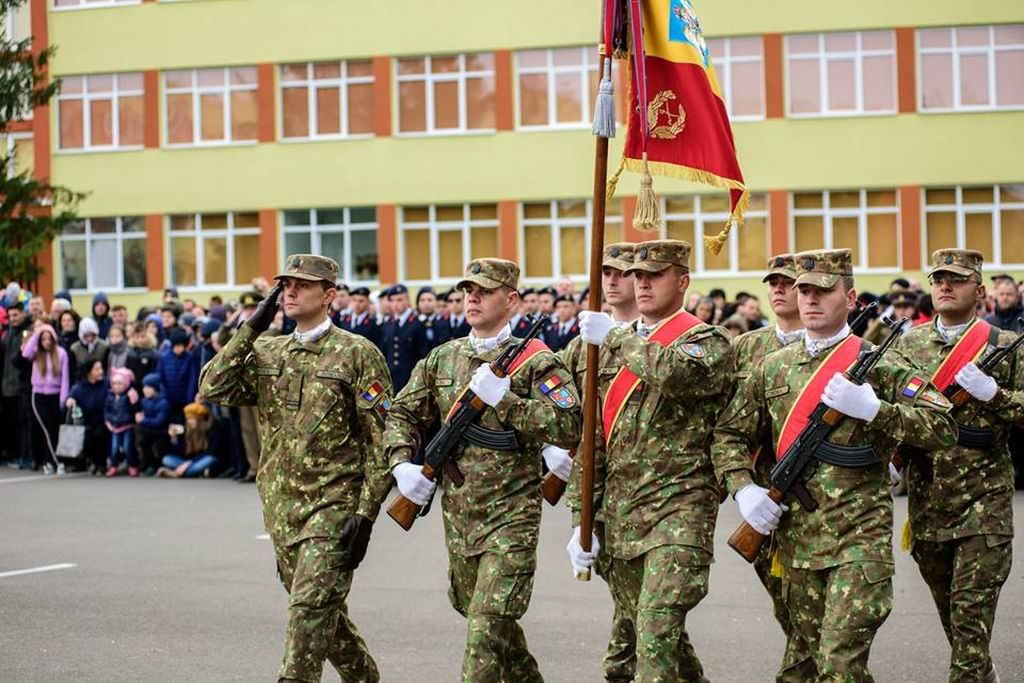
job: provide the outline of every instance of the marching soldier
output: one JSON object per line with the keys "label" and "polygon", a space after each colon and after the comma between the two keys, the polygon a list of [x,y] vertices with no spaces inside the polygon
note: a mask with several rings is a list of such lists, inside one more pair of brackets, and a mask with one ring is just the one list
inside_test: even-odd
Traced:
{"label": "marching soldier", "polygon": [[470,442],[461,453],[457,463],[465,478],[460,488],[445,478],[442,504],[450,567],[449,599],[453,607],[469,621],[462,675],[464,681],[482,682],[542,680],[517,620],[526,612],[532,591],[541,509],[541,445],[545,442],[568,448],[576,445],[581,434],[578,401],[572,378],[556,356],[539,342],[532,343],[508,377],[498,378],[488,367],[514,340],[508,323],[518,304],[518,265],[501,259],[487,258],[471,261],[457,289],[465,292],[467,319],[473,329],[468,338],[456,339],[433,350],[414,370],[411,379],[396,398],[388,417],[385,441],[397,486],[406,499],[426,505],[436,484],[422,475],[422,467],[410,462],[423,445],[422,434],[434,423],[445,418],[466,386],[491,408],[480,419],[481,426],[493,430],[513,430],[521,446],[510,452],[493,451]]}
{"label": "marching soldier", "polygon": [[929,278],[936,317],[930,325],[916,327],[899,340],[899,348],[923,369],[941,391],[953,381],[970,394],[968,402],[951,413],[958,425],[958,444],[928,453],[926,464],[912,458],[908,475],[911,552],[931,592],[952,650],[949,681],[999,681],[988,650],[998,598],[1009,572],[1012,558],[1013,516],[1013,467],[1006,443],[1011,426],[1024,426],[1024,360],[1018,352],[986,375],[974,362],[986,350],[1009,343],[1017,335],[1001,331],[975,316],[976,302],[986,298],[982,276],[983,254],[973,250],[942,249],[933,253]]}
{"label": "marching soldier", "polygon": [[408,288],[402,284],[397,284],[388,289],[388,297],[390,316],[380,327],[379,346],[387,361],[395,392],[400,391],[408,381],[413,369],[417,362],[425,356],[428,350],[423,326],[415,310],[409,306]]}
{"label": "marching soldier", "polygon": [[[887,462],[892,449],[901,441],[926,449],[951,447],[956,429],[948,415],[951,404],[895,352],[881,359],[861,386],[843,376],[869,344],[850,334],[846,319],[856,302],[850,249],[798,253],[795,257],[800,318],[806,330],[802,343],[794,343],[765,357],[740,384],[715,428],[712,455],[721,481],[733,495],[746,522],[764,535],[778,527],[775,537],[777,560],[783,571],[783,586],[790,622],[786,653],[777,681],[872,681],[867,665],[873,636],[891,611],[893,564],[891,543],[892,511]],[[793,504],[785,517],[764,488],[753,483],[749,455],[758,444],[763,425],[769,424],[777,458],[786,452],[820,402],[845,416],[816,454],[819,463],[805,486],[819,507],[813,513]]]}
{"label": "marching soldier", "polygon": [[[285,650],[278,681],[320,682],[324,659],[329,659],[344,681],[379,681],[377,666],[347,614],[346,601],[354,571],[365,554],[373,522],[392,482],[380,446],[390,388],[387,367],[378,350],[365,340],[335,327],[327,315],[334,296],[338,265],[331,259],[310,255],[290,255],[285,271],[276,277],[278,284],[221,352],[204,368],[199,392],[209,401],[228,406],[257,405],[263,440],[263,458],[257,477],[265,523],[274,546],[280,577],[290,595]],[[258,338],[274,318],[280,296],[284,312],[298,324],[293,335]]]}
{"label": "marching soldier", "polygon": [[[776,318],[776,325],[761,328],[742,335],[734,340],[734,355],[737,383],[747,379],[768,354],[802,340],[804,333],[797,305],[797,292],[794,286],[796,274],[793,254],[782,254],[770,258],[768,265],[768,272],[761,282],[768,283],[771,307]],[[790,630],[788,614],[780,578],[771,574],[770,544],[765,544],[760,555],[754,563],[755,572],[771,598],[775,617],[787,636]],[[759,486],[768,487],[770,469],[775,463],[775,454],[771,436],[771,425],[762,419],[758,439],[755,443],[756,450],[752,451],[754,480]]]}
{"label": "marching soldier", "polygon": [[[673,240],[637,243],[633,262],[625,272],[634,274],[636,299],[641,318],[632,325],[620,327],[605,313],[583,312],[580,331],[584,342],[601,346],[602,366],[617,370],[601,376],[604,449],[595,452],[596,469],[603,477],[595,478],[594,507],[603,517],[610,589],[636,625],[636,681],[704,681],[703,670],[684,628],[687,615],[707,594],[715,523],[719,502],[714,472],[707,448],[715,418],[727,400],[732,371],[731,347],[725,331],[705,324],[682,309],[689,280],[689,243]],[[601,544],[595,534],[590,554],[582,551],[576,526],[567,549],[575,571],[590,567]]]}

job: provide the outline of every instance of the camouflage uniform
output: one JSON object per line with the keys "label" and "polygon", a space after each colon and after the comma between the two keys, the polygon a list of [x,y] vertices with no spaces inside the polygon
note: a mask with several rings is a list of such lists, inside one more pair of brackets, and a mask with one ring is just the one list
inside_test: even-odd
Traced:
{"label": "camouflage uniform", "polygon": [[[768,354],[783,348],[789,343],[802,342],[802,334],[791,334],[784,343],[775,325],[752,331],[735,338],[733,345],[736,383],[740,383],[751,375],[752,371]],[[772,543],[765,543],[753,564],[755,572],[772,601],[774,615],[787,638],[790,633],[790,621],[782,590],[782,579],[771,574]],[[768,488],[770,472],[775,463],[775,451],[771,436],[771,426],[763,419],[759,429],[759,438],[754,443],[753,460],[754,482],[761,486]],[[796,274],[793,254],[781,254],[769,260],[767,275],[763,279],[764,283],[774,275],[780,275],[795,281]]]}
{"label": "camouflage uniform", "polygon": [[[330,660],[344,681],[379,681],[376,665],[346,612],[346,600],[353,573],[342,568],[347,558],[338,538],[344,524],[353,512],[373,520],[392,483],[380,445],[391,384],[382,354],[367,340],[330,325],[325,335],[307,344],[292,336],[260,337],[246,324],[203,370],[200,382],[201,395],[213,402],[229,406],[255,405],[258,409],[263,452],[256,483],[263,502],[264,521],[274,546],[280,577],[290,595],[285,652],[279,676],[287,680],[319,682],[325,657]],[[289,257],[289,268],[280,277],[334,280],[320,256]]]}
{"label": "camouflage uniform", "polygon": [[[841,446],[873,446],[879,464],[860,468],[846,468],[819,462],[806,487],[820,507],[812,514],[793,504],[775,532],[778,560],[784,569],[783,590],[792,626],[778,681],[873,681],[866,665],[873,636],[891,611],[893,563],[891,543],[892,509],[886,461],[894,446],[901,441],[923,448],[946,448],[955,441],[955,427],[948,415],[950,403],[929,385],[907,392],[917,375],[907,359],[890,352],[875,366],[868,378],[882,404],[876,418],[869,423],[847,417],[832,432],[828,441]],[[716,426],[712,453],[719,476],[733,494],[751,481],[749,452],[758,442],[764,423],[771,424],[771,440],[776,443],[791,408],[828,353],[811,356],[806,341],[769,354],[740,385]],[[828,288],[838,284],[843,274],[852,274],[850,250],[797,253],[798,283]]]}
{"label": "camouflage uniform", "polygon": [[[614,610],[610,637],[603,663],[606,681],[632,681],[636,671],[636,635],[631,608],[612,591]],[[558,354],[563,363],[570,372],[581,395],[585,385],[586,363],[586,346],[581,338],[577,336]],[[631,267],[634,253],[634,245],[630,243],[614,243],[605,246],[602,266],[615,268],[623,272]],[[603,515],[598,514],[594,521],[594,532],[602,545],[594,566],[595,572],[607,581],[611,560],[605,548]],[[579,484],[581,473],[572,477],[567,487],[565,498],[573,513],[574,520],[578,520]],[[581,458],[574,458],[574,469],[581,466]],[[603,443],[597,442],[594,450],[603,448]]]}
{"label": "camouflage uniform", "polygon": [[[954,409],[952,416],[959,425],[992,431],[992,448],[981,449],[957,445],[930,453],[931,473],[920,472],[911,461],[907,474],[912,554],[932,593],[944,630],[952,648],[949,681],[982,681],[992,667],[989,646],[998,597],[1009,572],[1012,557],[1013,515],[1013,468],[1006,442],[1011,426],[1024,424],[1024,360],[1019,355],[1006,359],[992,374],[1002,389],[987,404],[971,398],[964,406]],[[899,348],[930,376],[950,353],[957,339],[947,341],[936,326],[936,322],[910,330],[899,342]],[[982,253],[963,250],[940,250],[933,253],[931,274],[941,270],[981,278]],[[998,343],[1003,346],[1013,340],[1016,334],[999,331]]]}
{"label": "camouflage uniform", "polygon": [[[581,437],[578,398],[570,375],[554,354],[546,350],[532,357],[511,376],[511,389],[496,407],[485,412],[478,422],[487,429],[514,429],[523,445],[522,452],[497,452],[467,443],[457,459],[465,480],[460,488],[443,479],[442,511],[449,559],[449,596],[452,606],[469,621],[462,675],[464,681],[540,681],[541,677],[517,620],[526,612],[532,592],[541,509],[541,449],[544,442],[571,449]],[[454,339],[432,350],[414,369],[410,380],[396,398],[387,420],[385,443],[392,467],[412,459],[424,445],[422,434],[447,415],[479,366],[492,362],[516,339],[508,337],[495,348],[477,353],[470,338]],[[460,288],[470,281],[489,289],[504,285],[514,289],[519,276],[516,264],[498,259],[480,259],[470,263]],[[558,387],[545,393],[544,388],[558,383]]]}
{"label": "camouflage uniform", "polygon": [[[611,559],[608,578],[615,599],[633,618],[636,634],[636,681],[704,681],[702,668],[685,631],[686,614],[705,596],[713,548],[713,534],[719,498],[708,450],[711,428],[726,399],[732,370],[731,347],[725,330],[699,323],[666,347],[640,336],[638,323],[612,330],[601,347],[600,388],[603,397],[619,369],[626,366],[642,381],[625,403],[609,442],[595,453],[594,513],[603,515],[605,526],[605,549]],[[690,246],[683,241],[665,240],[637,244],[632,270],[660,271],[672,266],[687,268]],[[579,476],[582,468],[574,468],[574,476]]]}

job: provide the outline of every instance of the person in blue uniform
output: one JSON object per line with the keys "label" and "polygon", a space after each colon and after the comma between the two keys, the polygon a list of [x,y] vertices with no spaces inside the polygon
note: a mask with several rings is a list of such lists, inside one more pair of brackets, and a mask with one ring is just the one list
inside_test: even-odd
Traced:
{"label": "person in blue uniform", "polygon": [[416,363],[425,356],[429,350],[423,327],[415,310],[410,306],[408,288],[402,284],[396,284],[389,289],[389,301],[390,315],[381,328],[378,345],[387,361],[395,394],[405,386]]}
{"label": "person in blue uniform", "polygon": [[433,288],[426,286],[421,288],[417,294],[416,303],[416,313],[423,328],[424,342],[427,352],[447,341],[450,337],[448,328],[438,310],[438,300]]}
{"label": "person in blue uniform", "polygon": [[461,290],[452,290],[446,294],[446,298],[448,333],[449,339],[453,339],[462,338],[468,336],[471,329],[470,325],[466,320],[464,309],[464,292]]}
{"label": "person in blue uniform", "polygon": [[530,328],[532,316],[536,314],[538,305],[537,300],[537,294],[535,290],[531,288],[523,288],[519,290],[520,296],[520,304],[519,309],[509,322],[514,336],[521,337],[525,335]]}
{"label": "person in blue uniform", "polygon": [[544,331],[544,340],[548,347],[556,353],[564,348],[574,338],[579,335],[579,328],[576,318],[576,304],[571,295],[565,294],[557,297],[555,301],[555,313],[556,319]]}
{"label": "person in blue uniform", "polygon": [[374,316],[370,310],[370,290],[365,287],[357,287],[351,290],[350,313],[344,318],[344,324],[340,326],[347,331],[360,335],[377,345],[379,336],[379,327]]}

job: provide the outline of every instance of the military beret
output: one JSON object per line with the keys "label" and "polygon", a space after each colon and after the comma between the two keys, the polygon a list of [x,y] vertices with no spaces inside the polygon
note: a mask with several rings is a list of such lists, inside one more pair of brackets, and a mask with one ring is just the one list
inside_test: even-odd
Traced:
{"label": "military beret", "polygon": [[558,294],[554,287],[548,286],[540,289],[537,292],[538,295],[550,295],[555,298]]}
{"label": "military beret", "polygon": [[532,294],[536,294],[536,291],[532,288],[527,287],[519,290],[520,297],[524,297]]}
{"label": "military beret", "polygon": [[563,294],[555,297],[555,303],[564,302],[575,303],[575,302],[572,296],[568,294]]}
{"label": "military beret", "polygon": [[352,296],[361,296],[370,297],[370,290],[366,287],[356,287],[350,291]]}
{"label": "military beret", "polygon": [[404,294],[408,294],[408,288],[403,284],[399,283],[391,286],[387,291],[387,296],[392,296]]}

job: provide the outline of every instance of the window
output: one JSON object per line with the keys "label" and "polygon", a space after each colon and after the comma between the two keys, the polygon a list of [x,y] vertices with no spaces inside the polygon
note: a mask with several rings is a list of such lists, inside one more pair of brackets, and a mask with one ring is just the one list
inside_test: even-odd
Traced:
{"label": "window", "polygon": [[373,134],[373,86],[374,80],[371,60],[283,65],[280,68],[280,78],[283,138],[321,139]]}
{"label": "window", "polygon": [[896,64],[893,33],[889,31],[873,31],[793,35],[786,37],[788,73],[788,113],[793,116],[810,116],[891,113],[896,112]]}
{"label": "window", "polygon": [[257,73],[255,67],[231,67],[164,72],[165,126],[165,140],[168,145],[197,145],[256,140],[258,132]]}
{"label": "window", "polygon": [[31,4],[29,0],[23,4],[15,8],[8,10],[4,19],[4,25],[5,35],[7,40],[15,43],[31,39]]}
{"label": "window", "polygon": [[1024,183],[1000,186],[931,188],[925,189],[925,230],[926,260],[934,250],[942,248],[958,248],[975,249],[982,252],[988,264],[1002,266],[1024,267]]}
{"label": "window", "polygon": [[299,253],[310,253],[328,256],[339,263],[341,280],[350,285],[367,285],[376,283],[378,279],[377,220],[375,207],[357,207],[353,208],[329,208],[302,210],[287,210],[283,212],[284,255]]}
{"label": "window", "polygon": [[[516,53],[516,63],[519,101],[518,126],[523,129],[540,128],[574,128],[592,126],[593,106],[601,77],[597,52],[594,46],[553,49],[523,50]],[[625,94],[616,93],[616,119],[625,121]],[[613,59],[612,70],[613,84],[618,84],[619,63]]]}
{"label": "window", "polygon": [[762,271],[770,255],[768,241],[768,215],[765,194],[752,194],[745,215],[745,224],[741,227],[732,229],[727,243],[717,256],[701,246],[704,237],[717,235],[730,219],[729,195],[723,191],[715,194],[701,195],[669,196],[662,198],[662,214],[664,219],[663,238],[678,239],[690,243],[693,248],[690,265],[691,271],[698,273],[732,273],[748,271]]}
{"label": "window", "polygon": [[84,150],[138,147],[143,146],[143,75],[137,73],[128,73],[66,77],[61,80],[61,88],[57,100],[59,128],[58,148],[62,150]]}
{"label": "window", "polygon": [[[520,259],[524,278],[548,283],[562,277],[585,277],[588,272],[592,209],[592,201],[583,199],[527,202],[521,205],[520,227]],[[613,199],[607,203],[604,239],[605,244],[622,240],[622,213],[620,200]]]}
{"label": "window", "polygon": [[258,213],[254,212],[233,212],[229,213],[173,215],[169,217],[169,227],[171,274],[171,283],[176,286],[195,287],[245,285],[260,274]]}
{"label": "window", "polygon": [[142,0],[53,0],[54,9],[84,8],[97,7],[108,7],[129,4],[139,4]]}
{"label": "window", "polygon": [[925,111],[983,110],[1024,107],[1024,24],[1012,25],[930,29],[918,30],[918,59],[920,71],[920,110]]}
{"label": "window", "polygon": [[3,155],[6,175],[10,178],[25,172],[31,172],[34,166],[34,139],[31,133],[14,133],[3,136],[3,146],[0,151]]}
{"label": "window", "polygon": [[895,269],[899,267],[898,203],[896,189],[836,191],[792,193],[792,237],[793,251],[799,252],[807,250],[848,248],[852,250],[854,268],[859,269]]}
{"label": "window", "polygon": [[401,246],[400,271],[402,280],[432,283],[456,280],[463,275],[465,264],[474,258],[498,256],[498,225],[497,206],[493,204],[460,204],[403,207],[400,212],[400,238]]}
{"label": "window", "polygon": [[735,121],[764,119],[764,70],[763,41],[760,36],[711,39],[707,41],[712,56],[715,72],[726,103],[730,119]]}
{"label": "window", "polygon": [[112,217],[108,218],[89,218],[75,221],[64,230],[59,239],[60,256],[62,276],[61,287],[70,290],[100,290],[145,289],[147,285],[146,252],[146,234],[142,217]]}
{"label": "window", "polygon": [[489,53],[444,56],[404,58],[397,59],[398,128],[400,133],[448,133],[475,130],[493,130],[495,126],[495,84],[494,55]]}

